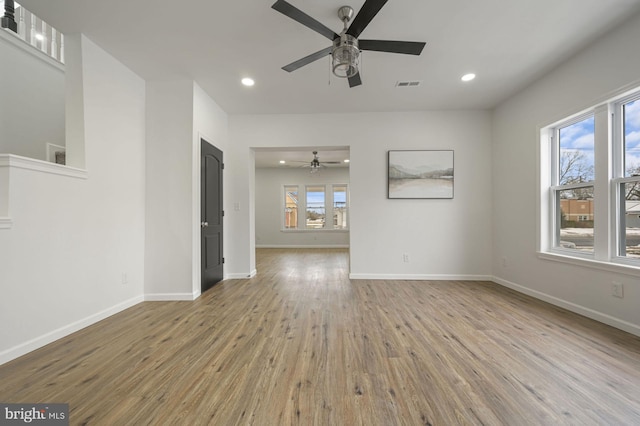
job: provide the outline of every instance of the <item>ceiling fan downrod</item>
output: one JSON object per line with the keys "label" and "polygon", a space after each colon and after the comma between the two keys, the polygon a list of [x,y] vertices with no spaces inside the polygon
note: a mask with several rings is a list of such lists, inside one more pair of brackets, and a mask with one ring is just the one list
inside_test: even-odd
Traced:
{"label": "ceiling fan downrod", "polygon": [[359,62],[360,52],[357,38],[348,34],[347,35],[348,25],[355,11],[349,6],[342,6],[338,11],[338,16],[343,23],[344,28],[339,37],[333,41],[332,58],[332,69],[335,76],[342,78],[349,78],[355,76],[359,71]]}

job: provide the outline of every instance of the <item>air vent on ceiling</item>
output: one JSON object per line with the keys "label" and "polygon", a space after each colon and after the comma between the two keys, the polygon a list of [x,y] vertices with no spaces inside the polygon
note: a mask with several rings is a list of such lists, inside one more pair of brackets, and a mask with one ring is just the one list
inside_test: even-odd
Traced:
{"label": "air vent on ceiling", "polygon": [[420,85],[421,83],[421,81],[416,81],[418,80],[414,81],[399,81],[396,83],[396,87],[416,87]]}

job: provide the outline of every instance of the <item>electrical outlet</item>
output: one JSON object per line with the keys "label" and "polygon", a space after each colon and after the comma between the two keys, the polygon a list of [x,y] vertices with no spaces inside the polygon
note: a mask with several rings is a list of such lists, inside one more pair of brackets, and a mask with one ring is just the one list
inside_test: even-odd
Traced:
{"label": "electrical outlet", "polygon": [[403,256],[403,262],[408,263],[409,263],[409,255],[406,253],[404,253]]}
{"label": "electrical outlet", "polygon": [[127,284],[128,282],[128,280],[127,273],[122,273],[121,280],[123,285]]}
{"label": "electrical outlet", "polygon": [[624,298],[623,284],[618,282],[614,282],[612,283],[611,292],[612,296],[620,298]]}
{"label": "electrical outlet", "polygon": [[502,257],[502,267],[506,268],[507,266],[507,261],[506,257]]}

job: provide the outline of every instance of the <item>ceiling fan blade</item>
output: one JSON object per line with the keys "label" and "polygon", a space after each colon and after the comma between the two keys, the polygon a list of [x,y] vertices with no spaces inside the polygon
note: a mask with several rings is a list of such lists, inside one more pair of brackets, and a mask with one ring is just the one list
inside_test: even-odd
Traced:
{"label": "ceiling fan blade", "polygon": [[285,15],[320,34],[333,41],[334,39],[339,38],[339,35],[324,25],[287,2],[283,0],[277,0],[272,6],[273,9]]}
{"label": "ceiling fan blade", "polygon": [[359,48],[362,50],[386,52],[403,54],[420,55],[426,43],[422,42],[397,41],[377,40],[359,40]]}
{"label": "ceiling fan blade", "polygon": [[388,0],[366,0],[364,4],[351,24],[346,33],[352,36],[358,38],[361,33],[368,25]]}
{"label": "ceiling fan blade", "polygon": [[348,78],[349,86],[351,88],[361,85],[362,83],[360,76],[360,74],[359,72],[353,76]]}
{"label": "ceiling fan blade", "polygon": [[299,68],[330,54],[332,50],[332,46],[330,46],[296,61],[285,66],[281,68],[286,71],[291,72]]}

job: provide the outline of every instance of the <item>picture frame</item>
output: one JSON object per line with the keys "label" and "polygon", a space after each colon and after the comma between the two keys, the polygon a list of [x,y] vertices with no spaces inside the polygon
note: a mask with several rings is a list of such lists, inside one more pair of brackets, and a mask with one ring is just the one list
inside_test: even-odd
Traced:
{"label": "picture frame", "polygon": [[389,150],[388,155],[388,199],[454,199],[454,150]]}

